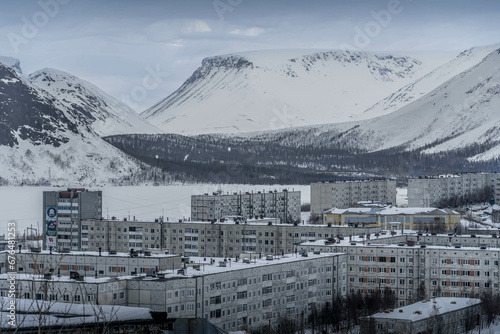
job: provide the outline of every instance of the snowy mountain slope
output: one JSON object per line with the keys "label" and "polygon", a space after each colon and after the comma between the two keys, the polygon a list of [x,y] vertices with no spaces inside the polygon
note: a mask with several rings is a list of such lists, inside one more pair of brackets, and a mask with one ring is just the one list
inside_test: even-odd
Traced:
{"label": "snowy mountain slope", "polygon": [[[409,148],[422,147],[440,140],[445,142],[428,150],[430,152],[456,149],[472,143],[483,143],[489,140],[498,140],[498,129],[500,124],[500,48],[489,54],[481,62],[447,81],[423,97],[391,114],[382,117],[362,127],[364,131],[378,133],[372,137],[371,143],[378,143],[379,149],[397,146],[403,144],[407,144]],[[452,136],[455,140],[451,141]]]}
{"label": "snowy mountain slope", "polygon": [[158,133],[162,131],[145,121],[131,109],[123,103],[110,96],[94,85],[88,82],[68,73],[54,69],[47,68],[33,73],[28,76],[30,83],[40,88],[54,96],[65,107],[81,114],[92,121],[92,129],[101,136],[118,134],[139,133]]}
{"label": "snowy mountain slope", "polygon": [[438,67],[429,73],[413,82],[412,82],[401,88],[358,115],[355,120],[369,119],[391,113],[423,96],[446,81],[477,64],[487,55],[496,49],[500,48],[500,43],[498,44],[472,48],[462,52],[453,59]]}
{"label": "snowy mountain slope", "polygon": [[10,67],[0,64],[0,184],[43,184],[47,182],[78,185],[87,185],[95,183],[120,182],[134,174],[141,173],[142,165],[106,143],[92,127],[93,119],[87,114],[83,114],[79,108],[68,108],[52,96],[21,77]]}
{"label": "snowy mountain slope", "polygon": [[388,149],[410,150],[420,148],[424,149],[423,153],[443,152],[467,148],[469,146],[484,146],[485,150],[481,153],[469,157],[473,160],[485,160],[500,157],[500,48],[489,54],[475,66],[455,76],[427,94],[392,113],[368,120],[296,129],[293,134],[286,132],[263,134],[259,137],[267,141],[291,141],[295,144],[302,143],[308,144],[315,143],[316,147],[336,145],[340,147],[369,151],[373,152]]}
{"label": "snowy mountain slope", "polygon": [[389,94],[431,70],[430,66],[410,57],[362,52],[334,51],[275,50],[249,52],[219,56],[204,59],[202,64],[182,86],[169,96],[141,114],[145,119],[167,132],[185,134],[216,133],[238,133],[286,128],[311,124],[328,123],[335,123],[349,120]]}

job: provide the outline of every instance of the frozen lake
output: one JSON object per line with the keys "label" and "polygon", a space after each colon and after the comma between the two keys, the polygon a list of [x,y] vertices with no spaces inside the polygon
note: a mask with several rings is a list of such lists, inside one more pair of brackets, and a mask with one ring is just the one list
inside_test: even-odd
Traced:
{"label": "frozen lake", "polygon": [[[278,185],[271,186],[267,185],[236,185],[191,184],[187,185],[151,186],[129,186],[117,187],[109,186],[98,188],[87,188],[91,190],[103,190],[103,217],[106,218],[114,216],[120,219],[125,217],[140,220],[153,220],[163,215],[165,219],[174,220],[190,217],[191,195],[216,192],[219,188],[225,193],[231,193],[235,192],[281,190],[285,189],[301,191],[302,204],[310,202],[310,185],[292,185],[288,186]],[[27,227],[42,228],[42,191],[66,190],[65,188],[47,187],[0,187],[0,202],[2,206],[0,221],[0,235],[6,234],[8,221],[17,221],[17,232],[22,234]],[[406,193],[406,188],[398,188],[397,201],[399,207],[407,204]]]}
{"label": "frozen lake", "polygon": [[[153,220],[163,215],[166,219],[175,220],[190,217],[191,195],[195,195],[215,192],[220,188],[224,193],[278,190],[279,191],[285,189],[301,191],[302,203],[310,202],[310,185],[293,185],[289,186],[277,185],[273,186],[265,185],[234,185],[191,184],[187,185],[151,186],[129,186],[117,187],[109,186],[98,188],[87,188],[91,190],[103,190],[103,218],[115,216],[120,219],[125,217],[140,220]],[[8,221],[15,221],[17,225],[17,233],[23,233],[27,227],[42,229],[42,203],[43,191],[65,190],[65,188],[47,187],[0,187],[0,202],[2,206],[0,221],[0,235],[6,234]]]}

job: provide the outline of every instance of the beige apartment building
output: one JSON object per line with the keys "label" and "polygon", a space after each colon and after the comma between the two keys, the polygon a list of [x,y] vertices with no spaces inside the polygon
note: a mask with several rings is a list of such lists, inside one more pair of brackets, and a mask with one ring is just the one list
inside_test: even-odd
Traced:
{"label": "beige apartment building", "polygon": [[180,254],[185,256],[222,257],[235,257],[247,252],[265,255],[272,255],[294,253],[297,244],[305,241],[337,237],[347,237],[354,235],[381,232],[381,227],[360,227],[336,226],[304,224],[281,224],[278,218],[248,219],[243,223],[238,220],[227,219],[222,222],[195,222],[191,221],[171,222],[150,222],[128,221],[98,220],[87,220],[82,222],[82,239],[87,251],[98,251],[99,246],[104,251],[129,252],[132,248],[136,251],[142,251],[156,249],[173,254]]}
{"label": "beige apartment building", "polygon": [[424,231],[438,231],[443,232],[448,231],[452,231],[460,225],[460,213],[450,209],[426,208],[409,208],[387,207],[378,208],[362,207],[357,208],[339,209],[326,210],[323,214],[323,223],[339,226],[348,226],[361,227],[374,226],[383,228],[385,230],[399,230],[403,229],[407,230]]}

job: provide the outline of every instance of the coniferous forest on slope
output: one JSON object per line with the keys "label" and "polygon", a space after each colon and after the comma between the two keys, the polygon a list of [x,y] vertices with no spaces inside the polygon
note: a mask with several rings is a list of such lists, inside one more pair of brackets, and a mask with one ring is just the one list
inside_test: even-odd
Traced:
{"label": "coniferous forest on slope", "polygon": [[205,135],[190,137],[173,134],[151,135],[122,135],[103,137],[107,142],[137,159],[162,171],[154,177],[160,184],[167,175],[171,180],[219,183],[275,184],[306,184],[319,181],[360,179],[378,177],[395,177],[404,185],[406,177],[415,176],[482,171],[493,172],[500,172],[500,164],[498,159],[487,161],[470,161],[468,158],[485,151],[499,143],[472,144],[461,149],[431,154],[426,154],[422,152],[440,143],[433,143],[417,149],[409,150],[404,146],[373,152],[369,152],[341,140],[319,141],[313,144],[300,144],[307,143],[307,137],[301,142],[300,137],[303,133],[299,132],[295,134],[287,133],[276,136],[237,137],[215,135]]}

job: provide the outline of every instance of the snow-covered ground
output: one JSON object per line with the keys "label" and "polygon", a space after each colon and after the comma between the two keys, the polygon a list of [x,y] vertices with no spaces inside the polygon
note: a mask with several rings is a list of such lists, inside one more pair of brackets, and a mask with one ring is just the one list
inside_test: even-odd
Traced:
{"label": "snow-covered ground", "polygon": [[[288,186],[278,185],[238,185],[191,184],[187,185],[151,186],[129,186],[117,187],[109,186],[98,188],[88,188],[92,190],[103,190],[103,217],[127,218],[141,220],[153,220],[163,215],[166,219],[175,220],[190,217],[191,195],[216,192],[219,188],[225,193],[270,190],[281,190],[285,188],[301,191],[302,203],[310,202],[310,187],[306,185],[292,185]],[[0,216],[0,235],[7,233],[7,222],[12,221],[17,222],[17,232],[22,234],[27,227],[42,229],[42,205],[43,191],[52,191],[66,188],[44,187],[0,187],[0,203],[2,203],[2,210]]]}
{"label": "snow-covered ground", "polygon": [[396,196],[396,205],[399,207],[407,207],[408,205],[408,201],[407,192],[408,194],[407,188],[397,188],[396,191],[397,191]]}

